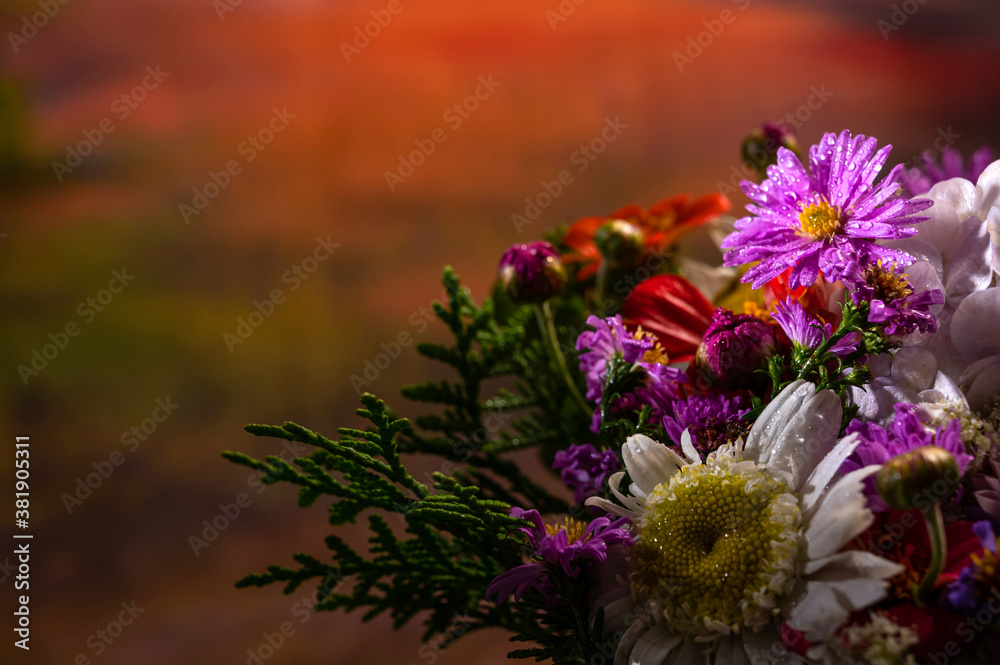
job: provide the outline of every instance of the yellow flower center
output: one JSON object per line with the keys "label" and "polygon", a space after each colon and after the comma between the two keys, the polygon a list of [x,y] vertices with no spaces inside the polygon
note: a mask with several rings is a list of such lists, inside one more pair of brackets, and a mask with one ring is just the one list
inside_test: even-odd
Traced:
{"label": "yellow flower center", "polygon": [[639,534],[631,555],[632,582],[640,595],[660,609],[673,628],[708,640],[748,627],[759,631],[776,611],[776,597],[790,591],[796,579],[799,545],[796,531],[800,520],[798,503],[785,484],[769,478],[754,463],[742,462],[738,467],[730,461],[720,465],[690,465],[683,468],[666,483],[659,485],[647,500],[646,512],[638,525]]}
{"label": "yellow flower center", "polygon": [[822,200],[818,203],[806,206],[799,215],[801,234],[816,240],[832,238],[841,225],[840,211],[827,202]]}
{"label": "yellow flower center", "polygon": [[652,363],[669,364],[669,358],[667,353],[653,333],[644,330],[638,325],[637,329],[633,335],[636,340],[650,339],[654,346],[649,350],[645,352],[642,358],[643,362]]}
{"label": "yellow flower center", "polygon": [[566,516],[564,524],[545,525],[546,533],[551,536],[555,536],[561,531],[565,530],[567,537],[567,546],[583,539],[586,533],[587,524]]}
{"label": "yellow flower center", "polygon": [[901,300],[911,295],[913,291],[909,284],[905,273],[897,273],[895,264],[885,268],[880,259],[877,264],[866,267],[863,275],[867,284],[874,290],[872,298],[886,302]]}

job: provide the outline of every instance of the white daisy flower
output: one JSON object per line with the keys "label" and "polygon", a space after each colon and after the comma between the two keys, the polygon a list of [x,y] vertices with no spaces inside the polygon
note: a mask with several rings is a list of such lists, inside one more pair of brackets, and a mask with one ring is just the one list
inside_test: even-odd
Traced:
{"label": "white daisy flower", "polygon": [[843,548],[874,522],[862,491],[862,480],[880,467],[865,467],[834,481],[840,466],[858,444],[854,435],[837,441],[842,412],[838,395],[800,380],[787,387],[763,411],[746,439],[720,447],[702,462],[686,432],[681,443],[686,460],[664,445],[642,435],[631,436],[622,447],[623,459],[632,482],[626,495],[620,487],[624,471],[611,476],[610,487],[622,506],[594,496],[586,503],[632,519],[636,542],[629,552],[629,588],[606,594],[598,601],[606,610],[606,626],[627,626],[616,653],[615,665],[652,665],[700,662],[735,664],[793,662],[777,631],[783,620],[813,643],[828,639],[852,613],[885,598],[888,578],[904,570],[903,566],[863,551]]}

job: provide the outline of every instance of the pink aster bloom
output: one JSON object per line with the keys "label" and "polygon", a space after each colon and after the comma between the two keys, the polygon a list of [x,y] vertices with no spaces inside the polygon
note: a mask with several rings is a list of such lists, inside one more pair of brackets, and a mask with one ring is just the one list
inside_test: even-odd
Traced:
{"label": "pink aster bloom", "polygon": [[767,178],[759,185],[746,181],[740,184],[752,203],[746,207],[752,215],[736,221],[736,230],[723,241],[722,247],[731,249],[725,255],[725,265],[732,266],[755,262],[741,280],[758,288],[791,267],[790,288],[813,285],[821,271],[828,281],[837,281],[879,260],[908,266],[914,259],[908,254],[879,245],[876,241],[909,237],[917,232],[912,226],[926,218],[913,215],[931,206],[926,200],[912,200],[899,195],[903,165],[898,165],[884,178],[876,184],[877,177],[888,157],[891,145],[876,151],[877,140],[845,131],[839,135],[825,134],[819,144],[810,147],[808,172],[793,151],[779,148],[777,164],[767,168]]}
{"label": "pink aster bloom", "polygon": [[515,507],[510,509],[510,516],[532,521],[532,526],[517,529],[526,535],[533,552],[532,561],[515,567],[498,575],[487,588],[486,598],[497,596],[498,603],[512,595],[518,600],[533,586],[552,602],[556,599],[552,594],[551,575],[561,574],[575,580],[589,571],[593,563],[606,560],[609,547],[619,544],[630,546],[634,543],[632,537],[626,528],[629,522],[625,517],[612,522],[608,517],[594,518],[587,526],[568,518],[564,525],[545,526],[537,510],[525,510]]}

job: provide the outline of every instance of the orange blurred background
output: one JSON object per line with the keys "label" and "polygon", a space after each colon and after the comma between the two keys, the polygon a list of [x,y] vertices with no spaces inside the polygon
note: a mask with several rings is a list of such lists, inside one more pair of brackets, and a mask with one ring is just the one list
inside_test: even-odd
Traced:
{"label": "orange blurred background", "polygon": [[[697,194],[736,184],[737,146],[751,126],[792,115],[804,145],[844,127],[895,144],[894,160],[908,162],[924,149],[949,143],[967,153],[985,143],[1000,147],[1000,10],[994,1],[720,2],[566,0],[465,3],[449,0],[66,0],[2,2],[0,113],[2,355],[0,389],[2,507],[12,511],[13,437],[30,434],[32,445],[32,650],[28,655],[3,644],[4,662],[132,664],[243,663],[423,665],[499,661],[511,646],[499,630],[468,636],[444,653],[420,644],[417,623],[393,634],[385,617],[362,626],[359,615],[301,613],[308,587],[287,598],[278,587],[236,591],[233,581],[270,564],[290,565],[294,550],[325,557],[322,539],[329,531],[322,506],[300,511],[293,488],[278,486],[259,493],[246,470],[221,460],[221,449],[276,455],[282,446],[241,432],[243,423],[294,421],[332,435],[338,425],[357,425],[355,376],[403,331],[422,342],[446,338],[423,314],[440,293],[440,269],[449,262],[481,300],[503,249],[557,224],[686,191]],[[409,347],[367,386],[406,416],[421,412],[398,397],[398,386],[441,372]],[[194,548],[190,540],[243,492],[250,501],[208,547]],[[512,222],[564,169],[573,177],[528,226]],[[239,324],[277,288],[287,297],[238,343]],[[7,546],[2,546],[0,568],[5,636],[15,595]],[[133,600],[143,611],[109,643],[101,636]],[[293,629],[277,650],[264,648],[287,621]],[[319,252],[318,237],[340,246]],[[116,270],[135,279],[111,284]]]}

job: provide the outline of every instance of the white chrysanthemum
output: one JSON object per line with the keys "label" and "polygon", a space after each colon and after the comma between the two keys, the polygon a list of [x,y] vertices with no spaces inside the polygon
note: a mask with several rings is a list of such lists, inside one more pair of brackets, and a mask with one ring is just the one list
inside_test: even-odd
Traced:
{"label": "white chrysanthemum", "polygon": [[918,260],[906,269],[910,280],[916,289],[942,289],[946,303],[930,308],[938,321],[938,330],[932,334],[914,334],[906,342],[930,350],[937,366],[935,371],[960,387],[971,408],[975,411],[991,405],[1000,393],[1000,335],[993,321],[1000,305],[1000,293],[993,285],[995,271],[1000,273],[1000,160],[986,168],[975,184],[959,177],[938,183],[924,196],[935,202],[926,212],[930,219],[918,226],[916,236],[885,243],[894,248],[908,252]]}
{"label": "white chrysanthemum", "polygon": [[787,653],[776,630],[782,619],[812,642],[825,640],[853,613],[884,598],[888,579],[902,571],[904,567],[867,552],[843,548],[874,521],[862,491],[862,479],[877,471],[877,465],[860,469],[834,481],[840,466],[858,444],[855,436],[836,441],[842,414],[839,398],[831,391],[816,392],[814,385],[797,380],[768,404],[745,441],[722,446],[702,463],[686,432],[681,445],[686,459],[646,436],[634,435],[623,446],[623,459],[632,482],[626,495],[620,489],[624,471],[611,476],[610,487],[623,506],[595,497],[586,502],[633,519],[636,543],[629,553],[629,588],[606,594],[598,601],[605,608],[606,626],[626,628],[615,657],[616,665],[684,664],[707,658],[716,663],[782,662]]}

